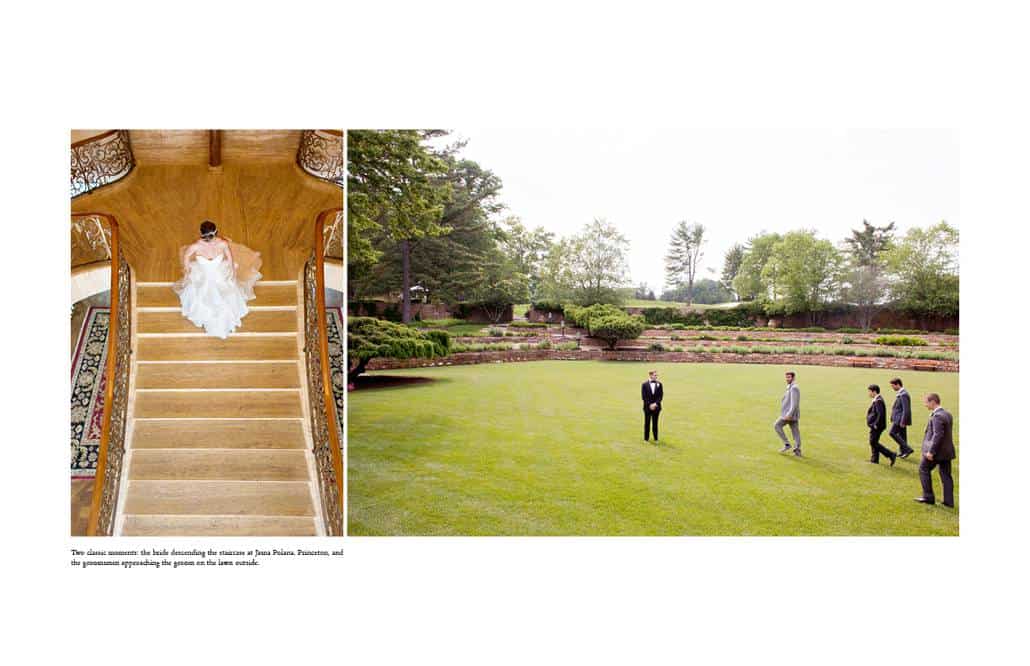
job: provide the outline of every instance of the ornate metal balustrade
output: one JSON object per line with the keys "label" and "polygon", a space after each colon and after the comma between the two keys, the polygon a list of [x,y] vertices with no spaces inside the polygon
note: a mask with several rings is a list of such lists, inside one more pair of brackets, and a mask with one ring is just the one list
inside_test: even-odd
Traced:
{"label": "ornate metal balustrade", "polygon": [[324,255],[325,258],[342,260],[343,256],[343,223],[344,215],[341,209],[334,217],[331,223],[325,225],[323,233]]}
{"label": "ornate metal balustrade", "polygon": [[309,174],[343,187],[344,179],[343,133],[338,130],[303,130],[297,156],[297,164]]}
{"label": "ornate metal balustrade", "polygon": [[312,440],[323,514],[327,535],[343,535],[343,502],[342,427],[337,418],[332,388],[327,331],[324,274],[324,244],[326,221],[332,217],[339,219],[343,209],[323,210],[316,219],[314,252],[305,265],[304,275],[305,351]]}
{"label": "ornate metal balustrade", "polygon": [[117,181],[129,174],[135,165],[127,130],[112,130],[103,134],[73,143],[71,147],[71,199],[101,187]]}
{"label": "ornate metal balustrade", "polygon": [[115,512],[117,506],[125,448],[126,422],[129,386],[131,343],[131,271],[120,248],[117,222],[114,217],[97,213],[85,213],[72,216],[73,230],[77,223],[81,229],[88,229],[94,224],[103,232],[106,225],[109,254],[111,261],[111,303],[108,338],[108,346],[101,436],[87,535],[94,536],[108,536],[113,533]]}

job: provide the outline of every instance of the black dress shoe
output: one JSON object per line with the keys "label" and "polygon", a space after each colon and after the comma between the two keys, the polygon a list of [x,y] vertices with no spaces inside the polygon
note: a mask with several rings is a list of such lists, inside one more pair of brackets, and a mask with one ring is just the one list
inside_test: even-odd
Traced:
{"label": "black dress shoe", "polygon": [[872,464],[879,464],[879,461],[870,459],[870,460],[866,461]]}
{"label": "black dress shoe", "polygon": [[897,457],[904,459],[910,456],[914,451],[915,450],[910,449],[910,450],[900,452]]}
{"label": "black dress shoe", "polygon": [[943,506],[950,508],[954,508],[954,504],[942,503]]}
{"label": "black dress shoe", "polygon": [[890,466],[892,467],[894,466],[898,456],[896,455],[895,455],[890,458]]}
{"label": "black dress shoe", "polygon": [[931,500],[928,500],[922,497],[917,497],[919,498],[914,498],[914,501],[920,503],[931,505],[933,505],[935,502]]}

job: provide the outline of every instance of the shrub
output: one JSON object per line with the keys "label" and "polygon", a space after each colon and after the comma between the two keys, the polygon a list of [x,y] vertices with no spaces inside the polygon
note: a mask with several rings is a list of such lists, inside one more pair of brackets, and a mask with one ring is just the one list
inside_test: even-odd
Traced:
{"label": "shrub", "polygon": [[810,327],[805,327],[794,329],[799,332],[825,332],[827,328],[820,326],[808,326]]}
{"label": "shrub", "polygon": [[570,351],[578,349],[578,343],[574,342],[563,342],[554,346],[555,350],[566,351]]}
{"label": "shrub", "polygon": [[959,329],[951,328],[953,329],[946,329],[942,332],[946,335],[951,335],[958,336],[959,334]]}
{"label": "shrub", "polygon": [[348,332],[348,380],[352,381],[365,371],[368,362],[375,357],[385,357],[401,359],[418,358],[431,358],[448,355],[452,347],[449,333],[443,330],[422,331],[412,327],[370,317],[350,317],[347,324]]}
{"label": "shrub", "polygon": [[670,340],[675,341],[677,341],[681,339],[681,337],[680,336],[676,334],[672,334],[670,337]]}
{"label": "shrub", "polygon": [[491,327],[488,332],[491,337],[503,337],[507,334],[502,328]]}
{"label": "shrub", "polygon": [[652,342],[648,347],[648,351],[662,352],[666,351],[666,350],[663,344],[659,342]]}
{"label": "shrub", "polygon": [[536,349],[548,350],[552,348],[552,344],[549,339],[544,339],[536,345]]}
{"label": "shrub", "polygon": [[873,341],[874,344],[891,346],[924,346],[928,344],[924,339],[907,336],[885,335],[877,337]]}
{"label": "shrub", "polygon": [[852,344],[854,343],[854,339],[852,337],[848,336],[844,336],[841,340],[842,345],[843,344]]}
{"label": "shrub", "polygon": [[547,328],[547,324],[543,322],[515,321],[509,322],[509,327],[518,328]]}
{"label": "shrub", "polygon": [[853,327],[842,327],[836,330],[841,333],[859,333],[863,332],[862,329],[857,328]]}
{"label": "shrub", "polygon": [[705,311],[704,316],[708,324],[715,326],[736,327],[748,327],[753,325],[752,314],[743,308],[739,307],[731,308],[710,309]]}
{"label": "shrub", "polygon": [[645,325],[643,318],[636,316],[630,316],[621,311],[617,314],[607,314],[589,319],[591,335],[606,342],[609,349],[614,349],[619,340],[632,339],[638,338],[643,332]]}
{"label": "shrub", "polygon": [[706,334],[703,334],[697,337],[698,340],[709,341],[715,341],[718,339],[714,336]]}
{"label": "shrub", "polygon": [[749,339],[747,335],[745,335],[741,334],[741,335],[736,336],[736,340],[739,341],[748,341]]}
{"label": "shrub", "polygon": [[545,301],[532,303],[531,308],[539,312],[544,312],[563,313],[564,309],[563,305],[561,303]]}

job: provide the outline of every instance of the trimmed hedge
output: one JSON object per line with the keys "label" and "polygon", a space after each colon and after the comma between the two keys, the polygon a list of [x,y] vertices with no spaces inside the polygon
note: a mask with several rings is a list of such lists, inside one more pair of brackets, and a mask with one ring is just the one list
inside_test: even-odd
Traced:
{"label": "trimmed hedge", "polygon": [[925,346],[928,344],[925,340],[918,338],[906,336],[881,336],[874,339],[873,342],[875,344],[891,346]]}

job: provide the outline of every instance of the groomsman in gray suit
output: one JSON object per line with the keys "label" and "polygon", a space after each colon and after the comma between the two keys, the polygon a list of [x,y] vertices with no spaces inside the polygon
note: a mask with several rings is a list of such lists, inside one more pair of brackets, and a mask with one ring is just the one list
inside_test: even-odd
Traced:
{"label": "groomsman in gray suit", "polygon": [[953,482],[951,471],[951,462],[956,456],[952,434],[953,422],[952,415],[940,406],[940,396],[935,393],[930,393],[925,396],[924,404],[931,414],[925,430],[922,445],[922,457],[919,468],[919,474],[923,492],[922,497],[915,498],[916,502],[933,505],[935,501],[931,476],[932,469],[938,467],[943,491],[943,506],[954,507]]}
{"label": "groomsman in gray suit", "polygon": [[904,459],[915,451],[907,443],[907,427],[912,425],[911,401],[907,390],[903,388],[902,379],[895,377],[890,382],[891,388],[897,393],[891,409],[891,428],[889,432],[890,437],[899,445],[898,457]]}
{"label": "groomsman in gray suit", "polygon": [[787,387],[781,400],[781,408],[780,417],[774,424],[774,429],[783,443],[782,453],[790,451],[791,447],[784,430],[784,425],[789,424],[794,440],[793,452],[795,456],[801,457],[801,438],[799,426],[800,404],[800,391],[795,382],[795,374],[792,370],[785,373]]}

